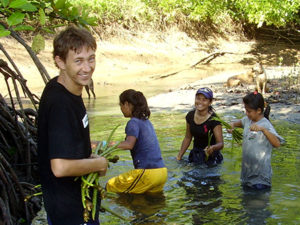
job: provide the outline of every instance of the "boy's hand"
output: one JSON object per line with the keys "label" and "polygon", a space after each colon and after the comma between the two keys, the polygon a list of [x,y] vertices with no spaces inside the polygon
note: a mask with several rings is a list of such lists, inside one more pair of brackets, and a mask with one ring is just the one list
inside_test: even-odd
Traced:
{"label": "boy's hand", "polygon": [[95,154],[91,154],[90,157],[91,158],[99,158],[99,155]]}
{"label": "boy's hand", "polygon": [[107,145],[110,147],[114,146],[117,142],[116,141],[112,141]]}
{"label": "boy's hand", "polygon": [[108,164],[108,160],[104,157],[102,157],[96,154],[91,154],[90,157],[91,158],[97,159],[101,165],[101,170],[98,171],[99,176],[105,176],[107,170]]}
{"label": "boy's hand", "polygon": [[103,157],[99,157],[100,163],[102,164],[102,168],[104,168],[99,171],[98,172],[99,176],[105,176],[105,175],[107,171],[108,165],[108,161],[107,159]]}

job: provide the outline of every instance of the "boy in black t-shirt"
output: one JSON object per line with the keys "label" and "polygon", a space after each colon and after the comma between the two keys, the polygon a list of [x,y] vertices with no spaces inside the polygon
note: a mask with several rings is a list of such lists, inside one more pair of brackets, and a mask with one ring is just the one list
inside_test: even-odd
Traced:
{"label": "boy in black t-shirt", "polygon": [[[81,97],[83,87],[89,83],[95,68],[95,52],[97,47],[95,39],[87,30],[74,27],[68,27],[67,29],[58,34],[53,43],[54,47],[53,55],[56,66],[59,68],[59,75],[48,82],[43,92],[40,103],[38,114],[38,158],[44,203],[47,214],[49,224],[56,225],[75,225],[84,224],[83,213],[83,208],[81,200],[81,179],[75,179],[75,177],[98,171],[101,176],[105,175],[108,163],[106,159],[102,157],[91,155],[91,147],[89,131],[89,124],[86,110]],[[87,224],[91,224],[95,225],[99,224],[97,212],[95,221],[90,220]]]}

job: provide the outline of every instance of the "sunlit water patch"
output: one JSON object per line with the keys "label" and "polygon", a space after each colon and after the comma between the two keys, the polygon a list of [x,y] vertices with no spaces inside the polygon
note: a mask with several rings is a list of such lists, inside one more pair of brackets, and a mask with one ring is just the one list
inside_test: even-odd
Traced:
{"label": "sunlit water patch", "polygon": [[[152,113],[151,120],[156,130],[166,165],[168,169],[168,180],[165,186],[163,196],[138,196],[121,196],[117,199],[107,199],[111,206],[116,210],[132,219],[131,223],[114,218],[112,223],[112,217],[108,212],[101,214],[102,224],[221,224],[227,223],[232,224],[293,224],[300,223],[300,218],[298,214],[300,207],[300,176],[299,172],[300,158],[300,145],[299,141],[300,126],[278,121],[273,121],[275,128],[287,141],[285,145],[273,151],[272,165],[273,169],[273,185],[271,190],[266,192],[256,192],[245,190],[240,186],[241,155],[241,145],[231,144],[231,135],[224,130],[225,148],[223,149],[224,161],[221,165],[210,168],[192,165],[187,162],[188,151],[185,155],[184,160],[177,162],[176,157],[185,133],[185,113]],[[123,123],[123,126],[119,128],[115,138],[121,140],[125,137],[124,130],[127,119],[121,117],[91,117],[92,134],[108,133],[115,124]],[[129,151],[118,152],[122,160],[110,168],[106,179],[133,168]],[[226,120],[237,119],[236,115],[224,116]]]}
{"label": "sunlit water patch", "polygon": [[[257,224],[300,224],[300,137],[300,126],[280,121],[272,121],[278,133],[286,139],[287,143],[277,149],[273,149],[272,158],[272,166],[273,170],[272,187],[270,191],[255,192],[243,189],[240,184],[241,158],[241,146],[231,142],[231,135],[224,130],[225,147],[222,151],[224,158],[223,163],[215,167],[195,166],[187,162],[188,152],[186,152],[183,161],[177,162],[176,157],[185,133],[185,113],[152,113],[151,119],[157,134],[168,171],[168,180],[165,186],[163,194],[151,196],[145,195],[122,195],[110,196],[103,201],[111,210],[128,219],[128,221],[120,219],[107,212],[101,212],[100,217],[101,225],[142,224]],[[121,124],[114,136],[114,140],[122,140],[126,137],[124,132],[127,119],[120,114],[98,116],[95,112],[90,114],[91,137],[98,140],[107,138],[110,132],[117,124]],[[120,159],[116,164],[111,164],[106,176],[102,180],[103,186],[109,178],[134,168],[132,162],[129,151],[118,151]],[[228,116],[222,115],[227,121],[238,118],[243,115],[232,115]]]}

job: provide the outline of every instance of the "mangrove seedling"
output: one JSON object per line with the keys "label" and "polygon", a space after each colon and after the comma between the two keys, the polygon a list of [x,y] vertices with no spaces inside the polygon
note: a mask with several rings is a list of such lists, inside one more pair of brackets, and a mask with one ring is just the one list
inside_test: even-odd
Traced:
{"label": "mangrove seedling", "polygon": [[[97,200],[98,202],[98,193],[100,193],[101,200],[105,197],[106,191],[105,189],[101,187],[100,182],[100,177],[98,173],[94,172],[80,177],[80,178],[82,182],[81,187],[82,203],[84,208],[84,212],[83,216],[86,223],[89,219],[90,211],[92,214],[93,221],[95,219]],[[103,142],[99,142],[93,153],[106,158],[107,159],[111,162],[116,163],[120,157],[116,155],[111,155],[115,152],[118,151],[117,145],[118,146],[120,142],[118,142],[112,146],[108,146],[103,140]],[[120,125],[117,125],[111,132],[107,140],[106,139],[106,143],[110,143],[112,137],[116,130]],[[109,209],[104,209],[109,211]]]}
{"label": "mangrove seedling", "polygon": [[211,141],[213,134],[210,129],[208,132],[208,144],[204,151],[205,153],[205,161],[208,161],[209,155],[207,152],[207,150],[210,146],[211,145]]}
{"label": "mangrove seedling", "polygon": [[227,130],[231,130],[232,130],[232,136],[232,141],[234,141],[239,144],[240,144],[243,138],[243,136],[242,132],[241,132],[235,128],[233,130],[232,129],[232,126],[228,123],[226,122],[218,116],[217,117],[213,117],[213,120],[219,121]]}

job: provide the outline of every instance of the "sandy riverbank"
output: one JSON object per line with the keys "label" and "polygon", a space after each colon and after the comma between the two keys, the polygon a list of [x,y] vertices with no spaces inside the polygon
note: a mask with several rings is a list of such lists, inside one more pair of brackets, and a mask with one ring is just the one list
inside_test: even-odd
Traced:
{"label": "sandy riverbank", "polygon": [[[241,99],[249,92],[254,90],[255,86],[253,85],[228,89],[223,85],[232,74],[224,73],[196,81],[187,85],[182,86],[169,92],[163,93],[152,97],[148,99],[148,103],[152,111],[182,111],[186,112],[190,110],[194,107],[194,97],[197,89],[204,86],[209,87],[213,90],[215,99],[213,105],[216,111],[221,114],[244,113],[244,106]],[[265,95],[265,99],[270,103],[271,108],[270,119],[273,120],[284,120],[293,123],[300,124],[300,106],[299,85],[290,90],[284,90],[282,85],[285,79],[295,67],[270,67],[265,69],[268,75],[270,92]],[[300,74],[300,68],[296,67],[296,73]],[[277,96],[273,95],[277,91]]]}
{"label": "sandy riverbank", "polygon": [[[258,55],[263,62],[270,75],[269,79],[285,76],[292,69],[291,65],[300,58],[300,51],[297,47],[279,43],[275,45],[266,41],[245,40],[237,36],[229,36],[226,40],[214,38],[202,42],[194,40],[178,30],[171,30],[164,33],[151,33],[143,32],[139,34],[111,38],[103,40],[97,40],[98,45],[97,54],[97,65],[93,77],[96,95],[100,98],[113,99],[115,105],[115,99],[124,89],[133,88],[144,92],[153,111],[164,110],[179,110],[188,111],[193,107],[195,90],[201,86],[209,86],[214,90],[216,99],[214,105],[217,111],[221,113],[228,113],[243,112],[243,106],[241,100],[247,90],[253,90],[253,86],[244,87],[237,91],[224,89],[223,84],[229,77],[249,70],[257,61]],[[45,85],[39,73],[25,49],[12,38],[1,38],[0,41],[16,64],[26,80],[30,90],[39,96]],[[282,101],[272,104],[271,118],[288,120],[300,124],[300,106],[291,98],[287,100]],[[57,76],[58,71],[53,62],[52,55],[52,39],[47,39],[45,49],[39,53],[38,57],[46,68],[51,77]],[[201,63],[194,67],[193,65],[214,52],[228,52],[215,58],[208,63]],[[271,65],[278,65],[278,59],[284,52],[283,63],[290,66],[272,69]],[[3,96],[8,96],[5,82],[1,78],[0,83],[0,89]],[[274,91],[280,87],[279,83],[272,88]],[[0,58],[6,58],[0,51]],[[268,93],[266,97],[271,97],[272,93]],[[279,90],[283,95],[286,90]],[[87,97],[84,90],[83,97]],[[290,92],[286,95],[295,95]]]}

